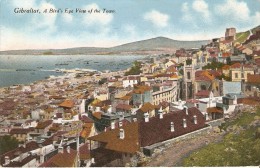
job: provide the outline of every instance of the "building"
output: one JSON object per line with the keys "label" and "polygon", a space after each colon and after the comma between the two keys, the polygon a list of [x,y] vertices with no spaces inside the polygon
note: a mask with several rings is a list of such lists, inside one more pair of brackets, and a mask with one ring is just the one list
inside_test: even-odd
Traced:
{"label": "building", "polygon": [[256,75],[252,74],[248,74],[247,77],[247,83],[246,81],[243,87],[244,91],[244,92],[246,96],[255,97],[260,97],[260,75],[258,74]]}
{"label": "building", "polygon": [[91,141],[95,141],[96,145],[91,147],[91,157],[93,157],[96,163],[92,166],[124,166],[140,151],[141,147],[144,147],[158,143],[180,136],[203,128],[205,127],[205,120],[203,115],[197,108],[193,107],[194,108],[184,108],[184,110],[180,110],[172,112],[166,114],[160,113],[157,115],[148,119],[146,118],[140,121],[134,121],[126,125],[109,131],[103,132],[95,136],[88,138]]}
{"label": "building", "polygon": [[236,38],[236,28],[226,28],[225,36],[225,40],[235,40]]}

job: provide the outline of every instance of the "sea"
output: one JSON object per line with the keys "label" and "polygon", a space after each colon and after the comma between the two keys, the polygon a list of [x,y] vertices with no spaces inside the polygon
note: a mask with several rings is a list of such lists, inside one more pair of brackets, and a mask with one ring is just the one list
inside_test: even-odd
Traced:
{"label": "sea", "polygon": [[36,81],[40,80],[45,79],[51,76],[60,76],[64,74],[56,71],[59,69],[88,69],[100,71],[110,70],[111,71],[117,71],[126,69],[132,66],[133,62],[137,60],[145,59],[146,56],[138,55],[77,55],[0,55],[0,87],[6,87],[19,84],[29,84]]}

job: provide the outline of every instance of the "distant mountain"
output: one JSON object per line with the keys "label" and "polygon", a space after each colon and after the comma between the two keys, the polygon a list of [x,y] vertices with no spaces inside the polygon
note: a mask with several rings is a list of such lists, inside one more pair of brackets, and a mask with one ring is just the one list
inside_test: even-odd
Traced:
{"label": "distant mountain", "polygon": [[183,48],[198,48],[208,43],[209,41],[205,40],[197,41],[178,41],[163,37],[158,37],[156,38],[155,38],[139,41],[129,43],[109,48],[105,48],[85,47],[73,48],[61,49],[57,49],[35,50],[18,50],[0,51],[0,55],[12,55],[10,54],[19,55],[40,55],[44,54],[47,55],[60,55],[67,54],[69,55],[84,54],[88,55],[93,54],[98,54],[96,55],[103,54],[152,54],[169,53],[173,53],[176,49]]}

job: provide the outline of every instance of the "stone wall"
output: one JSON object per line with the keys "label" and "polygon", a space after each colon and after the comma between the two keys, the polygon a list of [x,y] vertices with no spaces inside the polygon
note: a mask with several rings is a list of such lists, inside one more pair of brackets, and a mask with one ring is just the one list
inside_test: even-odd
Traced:
{"label": "stone wall", "polygon": [[224,121],[224,118],[223,118],[219,119],[206,122],[206,124],[210,125],[211,127],[215,127],[219,126],[226,121]]}
{"label": "stone wall", "polygon": [[148,156],[152,156],[152,154],[156,152],[161,151],[166,148],[170,146],[174,143],[178,142],[182,140],[190,139],[196,137],[196,136],[208,133],[211,129],[212,128],[209,124],[208,126],[199,130],[189,133],[186,134],[178,137],[161,142],[148,146],[142,148],[142,152],[146,155]]}

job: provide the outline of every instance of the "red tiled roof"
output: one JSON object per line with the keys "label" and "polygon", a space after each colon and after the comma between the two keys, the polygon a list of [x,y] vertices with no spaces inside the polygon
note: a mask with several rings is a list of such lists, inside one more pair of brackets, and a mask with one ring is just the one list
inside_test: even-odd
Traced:
{"label": "red tiled roof", "polygon": [[80,146],[79,151],[80,149],[80,152],[79,157],[80,155],[80,160],[87,160],[91,158],[90,155],[90,151],[88,147],[88,143],[83,144],[85,145]]}
{"label": "red tiled roof", "polygon": [[34,150],[40,147],[38,145],[36,142],[32,141],[28,143],[24,146],[26,147],[22,146],[21,146],[13,150],[7,152],[1,155],[0,158],[1,165],[3,165],[5,160],[5,158],[4,160],[5,156],[8,156],[10,159],[11,160],[17,157],[21,154]]}
{"label": "red tiled roof", "polygon": [[229,67],[234,68],[240,68],[241,66],[241,64],[240,63],[237,63],[233,64]]}
{"label": "red tiled roof", "polygon": [[206,90],[203,90],[199,91],[194,95],[199,96],[208,97],[210,93],[210,91]]}
{"label": "red tiled roof", "polygon": [[210,81],[214,80],[215,77],[208,71],[204,70],[202,71],[196,71],[195,74],[195,80],[198,81]]}
{"label": "red tiled roof", "polygon": [[249,74],[247,74],[247,82],[251,84],[260,84],[260,75],[258,74],[253,75]]}
{"label": "red tiled roof", "polygon": [[118,104],[116,107],[116,109],[123,110],[131,110],[132,108],[132,106],[131,105],[123,104]]}
{"label": "red tiled roof", "polygon": [[[125,132],[125,138],[120,140],[119,136],[119,129],[115,129],[110,131],[104,132],[92,137],[87,139],[100,142],[104,144],[104,148],[115,151],[129,153],[134,153],[139,150],[140,145],[142,147],[150,145],[170,139],[205,127],[205,120],[203,115],[197,108],[193,107],[188,110],[188,115],[185,114],[187,113],[183,110],[168,113],[163,115],[163,118],[161,119],[157,116],[150,118],[148,122],[141,121],[139,122],[133,122],[126,125],[122,127]],[[173,122],[174,124],[175,131],[173,132],[170,131],[170,123]],[[186,119],[187,126],[185,129],[183,126],[183,119]],[[197,124],[194,123],[194,116],[198,117],[197,118]]]}
{"label": "red tiled roof", "polygon": [[151,103],[148,102],[144,104],[141,108],[136,111],[138,112],[140,112],[145,113],[153,110],[157,107],[156,106],[151,104]]}
{"label": "red tiled roof", "polygon": [[230,57],[231,55],[231,53],[227,52],[225,53],[224,54],[223,52],[222,57]]}
{"label": "red tiled roof", "polygon": [[34,130],[34,128],[25,128],[27,129],[23,128],[14,128],[10,130],[10,133],[11,135],[16,134],[26,134]]}
{"label": "red tiled roof", "polygon": [[71,100],[66,100],[60,104],[58,105],[61,107],[70,108],[74,107],[74,102]]}
{"label": "red tiled roof", "polygon": [[211,108],[207,108],[207,113],[223,113],[223,109],[218,107],[209,107]]}
{"label": "red tiled roof", "polygon": [[[163,119],[159,119],[159,117],[158,116],[150,118],[148,123],[143,121],[139,123],[139,128],[140,144],[142,147],[150,145],[170,139],[202,128],[205,127],[205,120],[203,115],[197,108],[193,107],[189,108],[188,112],[189,114],[187,116],[184,110],[177,111],[168,113],[163,115]],[[173,122],[175,131],[173,132],[170,131],[170,123]],[[194,114],[195,115],[197,116],[197,124],[194,124],[193,119]],[[183,126],[183,119],[186,119],[187,126],[185,129]]]}
{"label": "red tiled roof", "polygon": [[81,116],[80,120],[85,123],[94,123],[94,121],[90,118],[84,115],[82,116]]}
{"label": "red tiled roof", "polygon": [[52,124],[53,121],[51,120],[45,120],[47,121],[42,121],[37,124],[36,129],[44,129]]}
{"label": "red tiled roof", "polygon": [[230,66],[228,65],[224,65],[222,68],[222,70],[229,70],[230,68]]}
{"label": "red tiled roof", "polygon": [[76,151],[72,149],[70,149],[70,153],[69,154],[65,148],[63,151],[63,153],[59,153],[55,155],[45,162],[38,167],[73,167],[75,162],[76,162],[77,151]]}
{"label": "red tiled roof", "polygon": [[110,131],[104,132],[95,136],[88,138],[90,140],[98,141],[104,143],[104,148],[107,149],[120,152],[130,153],[134,153],[138,151],[139,150],[138,137],[139,139],[138,128],[138,124],[137,122],[133,122],[133,123],[128,124],[123,127],[125,133],[125,137],[124,139],[120,139],[119,136],[119,128],[114,129]]}

